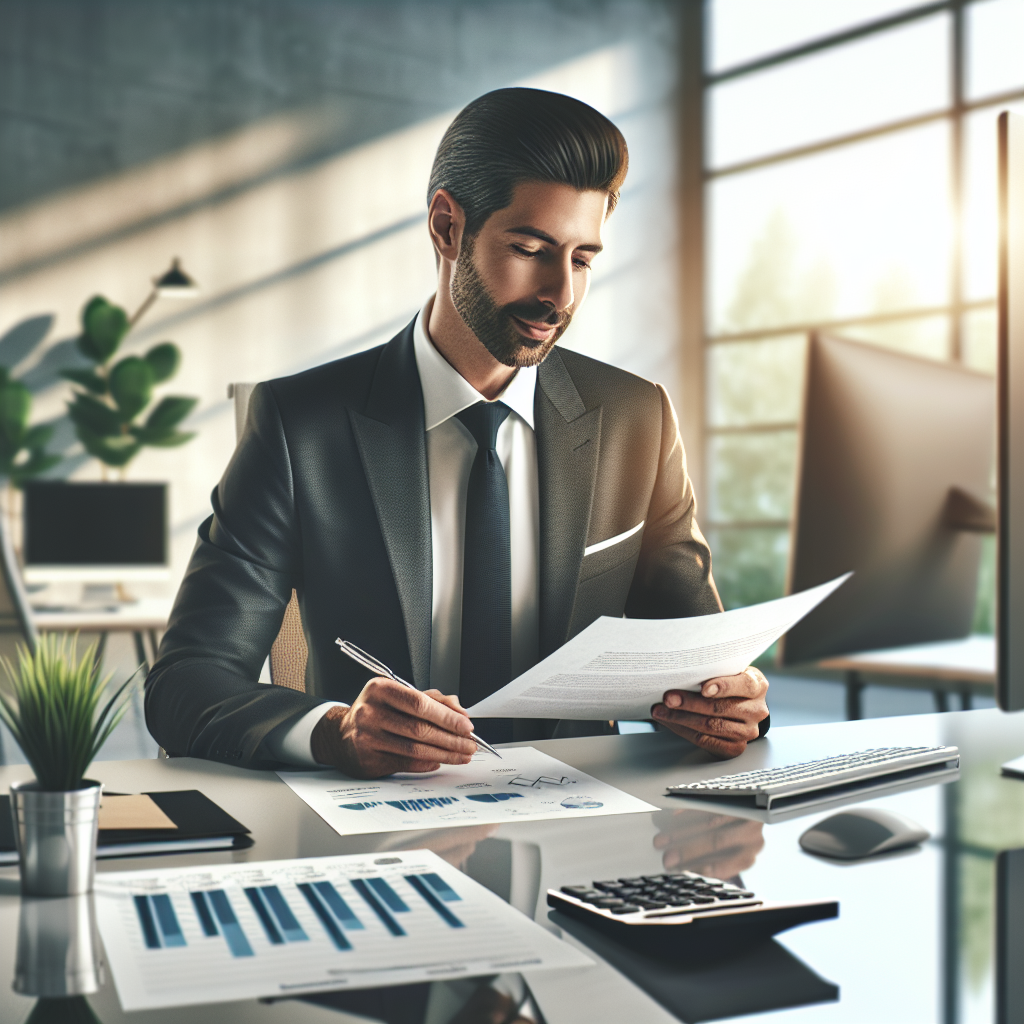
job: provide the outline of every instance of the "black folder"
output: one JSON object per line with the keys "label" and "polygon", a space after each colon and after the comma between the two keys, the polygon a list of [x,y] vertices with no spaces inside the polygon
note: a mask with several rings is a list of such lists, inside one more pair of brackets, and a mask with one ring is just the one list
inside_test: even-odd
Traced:
{"label": "black folder", "polygon": [[[198,790],[149,792],[151,798],[177,826],[177,830],[157,829],[100,829],[98,836],[97,858],[105,858],[247,848],[254,844],[247,828]],[[16,863],[18,859],[9,796],[0,796],[0,865]]]}

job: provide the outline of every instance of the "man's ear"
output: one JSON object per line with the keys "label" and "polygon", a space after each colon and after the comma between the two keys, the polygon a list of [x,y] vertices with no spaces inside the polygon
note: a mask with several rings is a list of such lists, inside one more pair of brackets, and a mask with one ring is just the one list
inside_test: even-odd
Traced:
{"label": "man's ear", "polygon": [[454,262],[458,256],[465,228],[466,218],[462,207],[446,189],[438,189],[433,195],[428,210],[428,228],[433,246],[438,257]]}

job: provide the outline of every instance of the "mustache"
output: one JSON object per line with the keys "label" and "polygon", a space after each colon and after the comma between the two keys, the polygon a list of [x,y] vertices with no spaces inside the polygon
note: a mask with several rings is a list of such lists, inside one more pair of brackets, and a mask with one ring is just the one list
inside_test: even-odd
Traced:
{"label": "mustache", "polygon": [[567,310],[560,312],[548,304],[537,302],[539,303],[512,303],[504,307],[504,313],[532,322],[562,328],[567,327],[572,318],[572,313]]}

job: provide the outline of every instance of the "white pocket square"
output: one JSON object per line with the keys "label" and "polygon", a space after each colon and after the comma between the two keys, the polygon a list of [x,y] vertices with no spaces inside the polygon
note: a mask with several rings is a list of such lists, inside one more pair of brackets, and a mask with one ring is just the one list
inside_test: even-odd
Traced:
{"label": "white pocket square", "polygon": [[645,524],[645,520],[641,522],[632,528],[620,534],[613,537],[586,547],[584,553],[585,557],[603,550],[620,543],[630,538],[640,531]]}

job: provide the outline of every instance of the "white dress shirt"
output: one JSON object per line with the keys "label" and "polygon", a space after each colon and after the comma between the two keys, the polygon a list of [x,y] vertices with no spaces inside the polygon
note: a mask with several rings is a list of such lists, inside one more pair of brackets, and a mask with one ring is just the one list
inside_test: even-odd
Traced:
{"label": "white dress shirt", "polygon": [[[460,664],[465,512],[469,476],[477,447],[469,431],[455,416],[485,398],[448,363],[429,338],[427,328],[434,297],[430,298],[417,318],[414,328],[414,352],[423,395],[431,520],[432,562],[433,566],[430,686],[450,694],[458,694]],[[537,367],[519,369],[498,398],[512,410],[497,431],[496,448],[508,482],[510,514],[511,587],[512,596],[511,653],[513,679],[537,662],[539,654],[539,497],[534,412]],[[287,729],[272,731],[266,742],[275,758],[301,767],[320,767],[312,756],[310,740],[313,728],[329,707],[341,704],[330,700],[315,707]]]}

